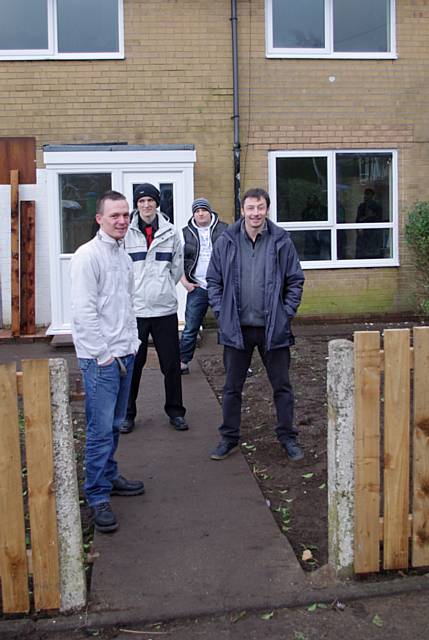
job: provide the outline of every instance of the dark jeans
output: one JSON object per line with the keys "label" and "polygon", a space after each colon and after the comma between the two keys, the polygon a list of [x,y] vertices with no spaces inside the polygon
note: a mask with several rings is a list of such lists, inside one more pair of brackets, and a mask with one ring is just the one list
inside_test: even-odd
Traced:
{"label": "dark jeans", "polygon": [[222,406],[223,416],[223,423],[219,430],[222,437],[226,440],[232,442],[238,442],[240,434],[242,391],[248,369],[251,363],[252,356],[255,346],[258,350],[269,378],[273,391],[273,395],[277,416],[277,425],[275,429],[278,440],[283,443],[288,440],[296,439],[298,431],[293,422],[294,400],[293,392],[289,377],[290,351],[288,347],[272,350],[265,352],[265,327],[241,327],[244,341],[244,350],[239,350],[228,346],[224,346],[224,364],[226,372]]}
{"label": "dark jeans", "polygon": [[201,287],[197,287],[191,292],[187,294],[185,317],[185,326],[182,333],[180,344],[180,357],[182,362],[186,364],[192,360],[196,346],[197,340],[198,332],[208,308],[209,304],[207,291]]}
{"label": "dark jeans", "polygon": [[136,404],[143,367],[146,363],[149,335],[153,338],[154,345],[159,359],[161,371],[164,375],[165,397],[165,403],[164,408],[167,415],[171,418],[185,415],[186,411],[182,402],[182,389],[178,332],[178,321],[177,314],[167,316],[144,318],[137,318],[138,334],[141,344],[136,355],[127,410],[127,419],[134,419],[137,413]]}

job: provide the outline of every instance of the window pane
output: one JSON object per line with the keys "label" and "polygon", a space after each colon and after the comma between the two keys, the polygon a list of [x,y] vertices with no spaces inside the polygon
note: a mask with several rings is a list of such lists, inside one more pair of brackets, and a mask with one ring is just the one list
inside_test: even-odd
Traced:
{"label": "window pane", "polygon": [[277,205],[277,222],[294,222],[327,221],[328,217],[327,198],[327,157],[289,157],[276,159]]}
{"label": "window pane", "polygon": [[174,223],[174,213],[173,190],[173,183],[162,183],[159,185],[160,195],[160,211],[167,215],[171,223]]}
{"label": "window pane", "polygon": [[390,50],[389,41],[390,15],[389,17],[390,0],[344,0],[334,0],[334,51],[339,52],[386,52]]}
{"label": "window pane", "polygon": [[118,0],[61,0],[57,0],[58,26],[58,49],[59,53],[90,52],[119,52],[118,27]]}
{"label": "window pane", "polygon": [[73,253],[79,246],[92,238],[99,228],[95,220],[97,199],[104,193],[111,189],[111,173],[104,174],[63,174],[59,176],[59,190],[60,204],[62,253]]}
{"label": "window pane", "polygon": [[290,234],[301,261],[320,260],[331,260],[331,232],[328,230],[307,230],[305,231],[290,231]]}
{"label": "window pane", "polygon": [[324,4],[324,0],[284,0],[272,0],[273,43],[274,47],[295,48],[324,48],[325,44]]}
{"label": "window pane", "polygon": [[336,154],[337,205],[337,223],[364,223],[387,222],[392,220],[391,203],[391,169],[392,159],[391,154]]}
{"label": "window pane", "polygon": [[48,30],[47,7],[47,0],[14,0],[0,0],[0,49],[5,50],[19,50],[48,49]]}
{"label": "window pane", "polygon": [[337,256],[339,260],[344,259],[366,259],[389,258],[393,257],[392,234],[392,229],[343,229],[337,231]]}

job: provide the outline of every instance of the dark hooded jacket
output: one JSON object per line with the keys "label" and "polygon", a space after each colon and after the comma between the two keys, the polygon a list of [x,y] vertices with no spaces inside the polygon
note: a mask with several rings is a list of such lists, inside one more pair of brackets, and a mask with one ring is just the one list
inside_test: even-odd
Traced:
{"label": "dark hooded jacket", "polygon": [[[291,329],[291,321],[298,309],[302,296],[304,277],[296,250],[287,231],[267,220],[269,237],[265,260],[265,277],[264,302],[266,351],[290,346],[295,342]],[[207,274],[207,280],[209,301],[218,321],[220,343],[237,349],[244,349],[243,339],[240,322],[240,233],[242,219],[227,228],[214,246]]]}
{"label": "dark hooded jacket", "polygon": [[[184,241],[184,269],[186,278],[190,282],[196,283],[194,276],[195,269],[198,261],[200,250],[200,241],[198,231],[193,224],[193,215],[188,221],[187,226],[182,229]],[[212,246],[228,226],[226,223],[219,220],[217,212],[211,211],[212,221],[210,225],[210,234]]]}

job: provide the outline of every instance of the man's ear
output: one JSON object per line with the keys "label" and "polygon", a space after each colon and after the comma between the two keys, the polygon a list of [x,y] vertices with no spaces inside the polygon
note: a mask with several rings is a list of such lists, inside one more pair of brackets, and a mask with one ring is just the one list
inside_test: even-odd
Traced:
{"label": "man's ear", "polygon": [[95,218],[95,219],[98,225],[99,223],[100,225],[101,217],[102,219],[102,214],[100,213],[96,213]]}

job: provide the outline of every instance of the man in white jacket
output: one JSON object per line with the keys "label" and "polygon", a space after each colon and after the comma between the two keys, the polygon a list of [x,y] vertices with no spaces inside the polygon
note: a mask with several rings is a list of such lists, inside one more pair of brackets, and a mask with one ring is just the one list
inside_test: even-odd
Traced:
{"label": "man in white jacket", "polygon": [[135,354],[140,346],[133,306],[134,284],[132,264],[124,248],[123,239],[129,226],[129,209],[125,196],[115,191],[109,191],[101,198],[97,206],[96,220],[100,227],[95,238],[78,248],[71,260],[71,285],[72,335],[85,386],[85,406],[87,425],[86,448],[86,474],[84,488],[87,501],[93,511],[96,529],[102,532],[113,532],[119,527],[110,505],[110,495],[138,495],[144,493],[143,481],[129,481],[119,474],[114,456],[117,448],[121,424],[125,416]]}
{"label": "man in white jacket", "polygon": [[160,202],[160,191],[149,182],[136,186],[133,197],[135,210],[125,240],[125,246],[133,262],[136,292],[134,305],[137,318],[138,333],[141,343],[135,362],[126,417],[121,429],[121,433],[128,433],[133,430],[136,413],[136,403],[142,371],[146,361],[149,335],[152,336],[164,378],[165,396],[164,408],[171,425],[178,431],[188,430],[188,425],[184,417],[186,411],[182,401],[182,392],[177,310],[178,304],[176,285],[183,273],[183,252],[179,234],[163,214],[157,210]]}

